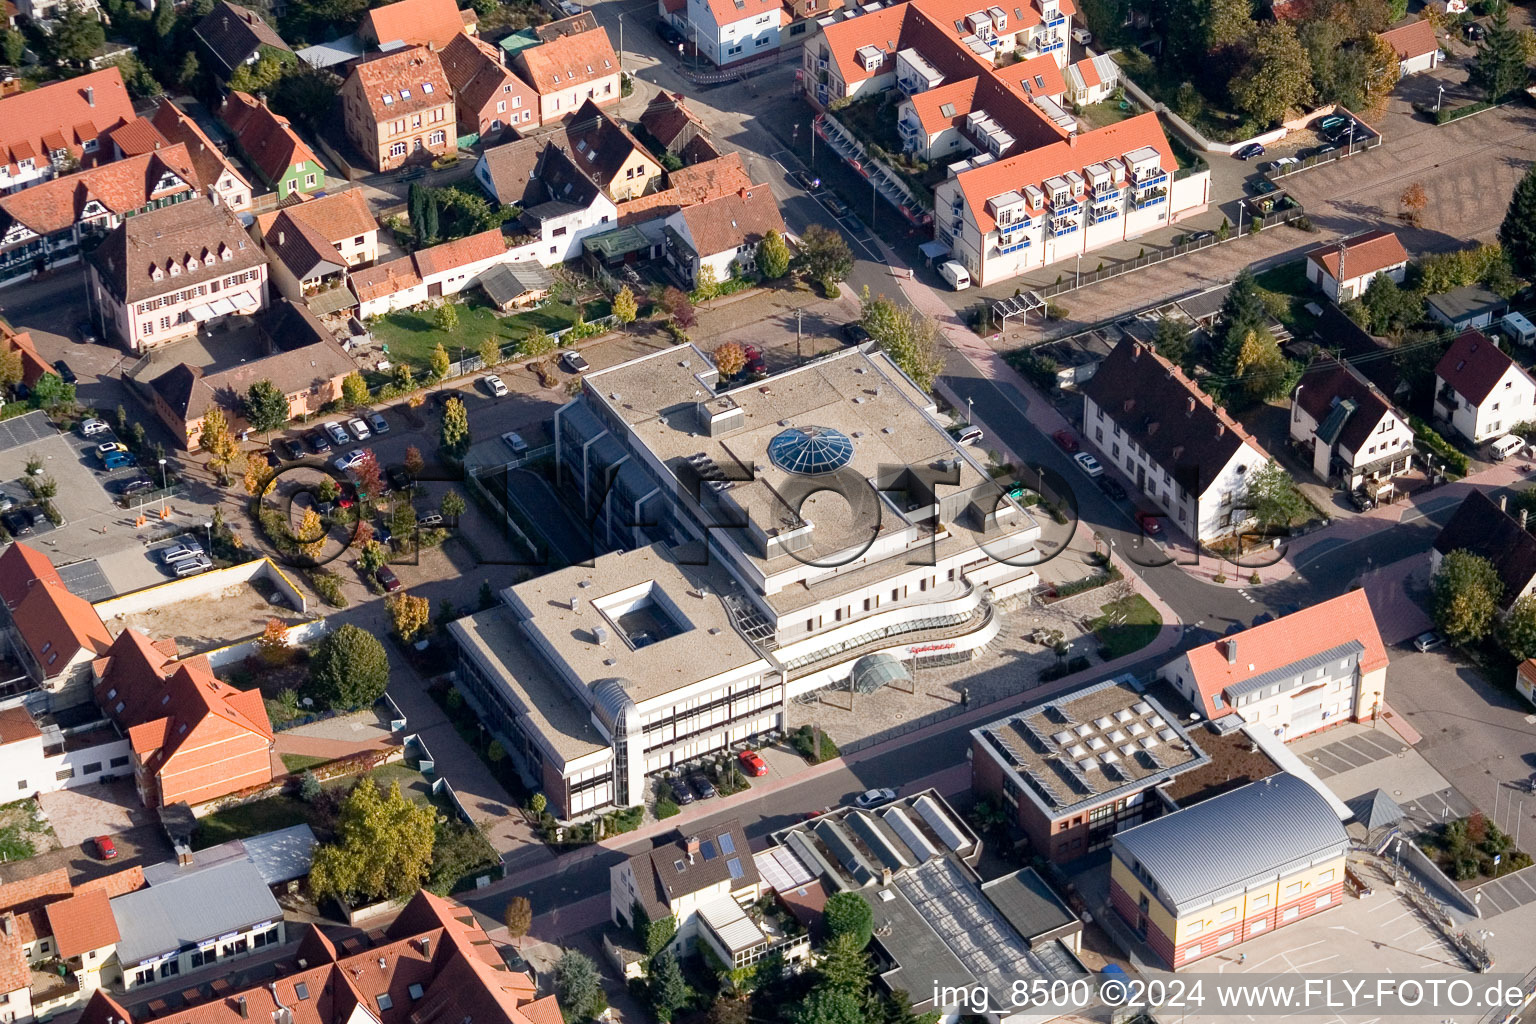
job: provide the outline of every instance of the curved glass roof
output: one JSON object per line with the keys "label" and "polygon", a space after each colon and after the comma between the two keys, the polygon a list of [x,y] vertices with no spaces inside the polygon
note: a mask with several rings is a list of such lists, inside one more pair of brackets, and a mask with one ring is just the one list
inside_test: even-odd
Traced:
{"label": "curved glass roof", "polygon": [[905,663],[891,654],[883,652],[864,656],[855,662],[851,673],[853,687],[857,693],[870,694],[888,684],[897,682],[908,683],[912,681],[910,671]]}
{"label": "curved glass roof", "polygon": [[853,454],[853,442],[840,431],[830,428],[814,426],[788,428],[772,438],[768,445],[768,455],[775,464],[787,472],[805,475],[815,475],[833,472],[848,464]]}

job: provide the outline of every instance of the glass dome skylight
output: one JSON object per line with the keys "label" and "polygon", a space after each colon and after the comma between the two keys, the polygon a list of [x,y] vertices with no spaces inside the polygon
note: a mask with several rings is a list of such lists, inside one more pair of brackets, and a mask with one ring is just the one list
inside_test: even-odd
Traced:
{"label": "glass dome skylight", "polygon": [[816,475],[834,472],[848,464],[853,454],[853,442],[843,433],[831,428],[815,426],[804,426],[786,429],[774,437],[768,444],[768,455],[775,464],[785,471],[803,475]]}

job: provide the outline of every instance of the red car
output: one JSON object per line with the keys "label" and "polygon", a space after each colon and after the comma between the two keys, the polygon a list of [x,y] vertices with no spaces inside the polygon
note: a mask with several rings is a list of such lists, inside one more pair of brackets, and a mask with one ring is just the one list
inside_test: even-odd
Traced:
{"label": "red car", "polygon": [[739,753],[739,760],[744,771],[749,775],[756,777],[768,775],[768,767],[759,754],[751,750],[747,750]]}
{"label": "red car", "polygon": [[1075,452],[1079,450],[1079,445],[1077,439],[1068,431],[1062,430],[1056,432],[1052,435],[1053,439],[1061,449],[1067,452]]}
{"label": "red car", "polygon": [[386,566],[378,569],[375,574],[378,582],[388,593],[400,592],[402,585],[396,574]]}
{"label": "red car", "polygon": [[99,857],[104,860],[116,859],[118,853],[112,840],[109,836],[103,835],[95,838],[94,842],[96,846]]}
{"label": "red car", "polygon": [[767,371],[766,361],[760,349],[750,345],[744,349],[745,361],[744,369],[746,373],[756,376],[766,375]]}
{"label": "red car", "polygon": [[1156,513],[1139,510],[1136,514],[1136,521],[1146,535],[1155,535],[1162,533],[1161,516]]}

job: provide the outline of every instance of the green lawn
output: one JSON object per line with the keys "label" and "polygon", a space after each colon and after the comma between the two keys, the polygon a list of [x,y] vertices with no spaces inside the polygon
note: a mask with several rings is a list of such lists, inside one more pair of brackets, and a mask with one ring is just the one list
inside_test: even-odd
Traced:
{"label": "green lawn", "polygon": [[1154,640],[1162,625],[1161,615],[1139,594],[1101,606],[1102,615],[1090,622],[1090,626],[1102,646],[1106,649],[1108,658],[1114,659],[1141,649]]}
{"label": "green lawn", "polygon": [[298,773],[321,764],[327,763],[331,759],[322,757],[298,754],[281,754],[280,757],[287,771],[291,773]]}
{"label": "green lawn", "polygon": [[1305,308],[1309,304],[1316,303],[1322,305],[1325,297],[1306,279],[1305,260],[1297,260],[1269,269],[1255,276],[1255,281],[1265,291],[1280,297],[1284,301],[1286,309],[1280,312],[1279,318],[1297,339],[1305,339],[1311,336],[1319,319]]}
{"label": "green lawn", "polygon": [[[458,323],[451,332],[438,329],[435,310],[416,311],[402,310],[376,317],[370,322],[370,330],[387,348],[391,361],[409,363],[415,370],[426,370],[433,348],[441,341],[451,359],[458,359],[461,347],[465,353],[475,353],[486,337],[496,337],[505,346],[538,328],[550,333],[572,326],[578,318],[578,308],[568,303],[550,303],[536,309],[506,317],[497,317],[492,307],[477,296],[456,304]],[[584,312],[588,321],[608,315],[612,308],[606,300],[587,303]]]}
{"label": "green lawn", "polygon": [[1141,112],[1131,101],[1126,100],[1124,110],[1121,102],[1112,98],[1083,108],[1082,116],[1095,128],[1106,127],[1135,116]]}
{"label": "green lawn", "polygon": [[224,809],[199,819],[197,832],[193,841],[194,849],[202,849],[237,839],[247,838],[267,832],[306,823],[315,829],[320,823],[320,816],[316,807],[291,796],[279,795],[268,799]]}

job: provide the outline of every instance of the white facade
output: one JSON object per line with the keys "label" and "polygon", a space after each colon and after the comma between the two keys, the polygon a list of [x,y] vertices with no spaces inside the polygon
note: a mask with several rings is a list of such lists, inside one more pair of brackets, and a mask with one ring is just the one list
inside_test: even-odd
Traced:
{"label": "white facade", "polygon": [[1317,437],[1318,421],[1293,397],[1289,429],[1290,437],[1311,451],[1313,473],[1320,479],[1327,481],[1331,475],[1332,462],[1336,458],[1348,467],[1347,486],[1353,488],[1362,482],[1362,470],[1366,467],[1390,459],[1384,475],[1395,476],[1407,471],[1414,448],[1412,431],[1404,419],[1394,411],[1388,410],[1372,428],[1367,441],[1356,451],[1340,442],[1330,445],[1319,443]]}
{"label": "white facade", "polygon": [[[679,28],[697,47],[702,54],[717,65],[730,65],[776,51],[780,44],[781,8],[752,3],[755,12],[737,20],[720,23],[707,0],[687,0],[687,22]],[[667,17],[662,3],[662,18]]]}
{"label": "white facade", "polygon": [[[740,904],[755,902],[761,894],[761,883],[756,879],[748,886],[732,889],[731,880],[727,879],[693,892],[679,894],[670,904],[669,908],[678,928],[668,947],[681,956],[694,950],[702,931],[699,910],[718,899],[727,899]],[[610,921],[630,921],[639,892],[633,860],[626,860],[612,866],[610,870]],[[646,866],[650,867],[648,856],[642,858]]]}
{"label": "white facade", "polygon": [[1126,437],[1106,410],[1101,409],[1085,394],[1084,399],[1084,431],[1106,461],[1124,475],[1184,533],[1203,541],[1227,535],[1242,526],[1246,519],[1238,510],[1246,488],[1247,474],[1264,466],[1269,461],[1265,453],[1244,441],[1222,467],[1200,467],[1202,478],[1208,481],[1200,494],[1191,494],[1163,467],[1154,462],[1143,449]]}
{"label": "white facade", "polygon": [[589,99],[600,105],[616,102],[621,96],[619,71],[616,66],[611,75],[554,91],[538,93],[540,124],[557,121],[575,112]]}
{"label": "white facade", "polygon": [[1332,274],[1315,259],[1309,256],[1306,262],[1306,274],[1308,281],[1318,286],[1330,300],[1337,302],[1361,297],[1374,279],[1381,274],[1398,284],[1402,284],[1405,276],[1407,260],[1363,275],[1352,276],[1341,282],[1335,279]]}
{"label": "white facade", "polygon": [[1437,376],[1434,408],[1437,418],[1448,421],[1457,432],[1474,443],[1480,443],[1506,433],[1517,424],[1536,418],[1536,382],[1517,365],[1512,362],[1485,398],[1478,404],[1474,404]]}
{"label": "white facade", "polygon": [[[521,243],[507,250],[509,263],[536,261],[546,268],[579,258],[582,254],[582,239],[611,229],[617,224],[617,205],[598,189],[597,193],[587,207],[542,217],[539,221],[538,238]],[[483,156],[474,169],[476,180],[489,196],[498,195]]]}

